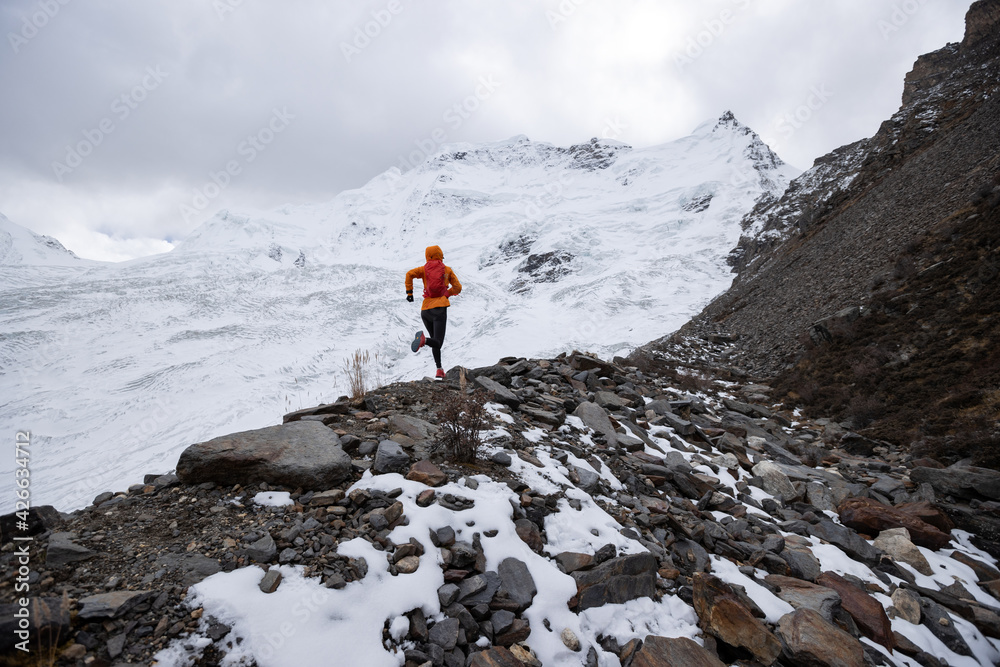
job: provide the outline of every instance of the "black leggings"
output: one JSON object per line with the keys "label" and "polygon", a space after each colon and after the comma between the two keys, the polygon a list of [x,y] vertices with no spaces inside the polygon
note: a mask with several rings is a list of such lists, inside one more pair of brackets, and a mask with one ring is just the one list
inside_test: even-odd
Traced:
{"label": "black leggings", "polygon": [[421,311],[421,317],[425,328],[428,333],[425,343],[432,348],[433,356],[437,368],[442,368],[440,350],[443,344],[445,336],[447,321],[447,307],[437,307]]}

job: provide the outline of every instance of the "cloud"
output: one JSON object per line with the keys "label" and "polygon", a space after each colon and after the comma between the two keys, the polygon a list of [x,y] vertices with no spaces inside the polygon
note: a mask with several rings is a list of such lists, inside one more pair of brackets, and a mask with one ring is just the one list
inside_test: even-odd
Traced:
{"label": "cloud", "polygon": [[[720,0],[698,3],[644,0],[551,0],[503,3],[397,0],[345,3],[299,0],[277,4],[227,0],[108,0],[100,4],[61,0],[8,0],[0,4],[0,25],[10,50],[0,61],[6,93],[0,101],[0,175],[0,209],[16,222],[59,238],[81,256],[126,256],[162,247],[149,240],[179,239],[220,208],[264,207],[325,200],[395,165],[440,128],[448,141],[492,141],[518,134],[563,145],[586,141],[615,119],[625,128],[621,140],[640,146],[684,136],[700,122],[727,109],[768,139],[785,159],[801,168],[835,147],[869,135],[898,107],[903,78],[916,56],[961,38],[968,4],[907,0],[888,5],[857,0],[821,4],[773,0]],[[239,148],[266,128],[276,109],[284,109],[295,118],[249,162]],[[234,159],[241,168],[196,217],[182,213]],[[445,119],[449,110],[475,95],[482,76],[501,84],[456,124]],[[26,25],[48,6],[59,6],[28,39]],[[795,127],[779,119],[809,116]],[[817,105],[816,88],[830,93]]]}

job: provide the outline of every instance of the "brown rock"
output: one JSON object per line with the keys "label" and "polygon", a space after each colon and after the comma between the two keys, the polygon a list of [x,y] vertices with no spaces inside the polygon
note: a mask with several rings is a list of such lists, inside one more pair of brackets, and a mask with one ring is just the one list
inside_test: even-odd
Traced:
{"label": "brown rock", "polygon": [[432,487],[437,487],[443,485],[448,481],[448,477],[440,468],[427,459],[418,461],[411,466],[409,471],[405,479],[419,482]]}
{"label": "brown rock", "polygon": [[434,491],[429,489],[423,491],[418,495],[416,500],[416,504],[421,507],[426,507],[433,503],[436,495]]}
{"label": "brown rock", "polygon": [[907,529],[914,544],[927,547],[936,550],[946,546],[950,541],[950,535],[915,517],[870,498],[853,498],[845,499],[837,508],[842,524],[859,532],[875,535],[884,530],[903,527]]}
{"label": "brown rock", "polygon": [[529,635],[531,631],[530,626],[528,621],[519,618],[515,618],[510,628],[505,632],[494,637],[494,644],[500,646],[510,646],[513,644],[524,641]]}
{"label": "brown rock", "polygon": [[949,533],[955,527],[953,522],[944,511],[937,506],[927,501],[904,503],[896,506],[896,509],[925,522],[935,527],[944,532]]}
{"label": "brown rock", "polygon": [[1000,579],[1000,571],[959,551],[954,551],[951,555],[952,558],[970,567],[976,574],[979,582],[985,582]]}
{"label": "brown rock", "polygon": [[778,632],[784,644],[784,649],[790,663],[802,667],[864,667],[865,663],[863,646],[858,640],[827,621],[815,610],[802,608],[785,615],[779,620]]}
{"label": "brown rock", "polygon": [[507,649],[503,647],[493,647],[493,648],[472,655],[469,663],[469,667],[526,667],[523,662],[519,660]]}
{"label": "brown rock", "polygon": [[743,603],[730,586],[718,578],[706,573],[696,573],[693,577],[693,606],[699,618],[700,625],[704,631],[731,645],[746,648],[764,665],[772,665],[780,654],[782,649],[781,643],[767,628]]}
{"label": "brown rock", "polygon": [[519,537],[536,553],[541,553],[544,545],[539,529],[533,522],[527,519],[518,519],[515,523],[515,529]]}
{"label": "brown rock", "polygon": [[569,574],[578,570],[589,569],[593,564],[593,555],[574,552],[561,552],[554,557],[556,561],[561,567],[564,573]]}
{"label": "brown rock", "polygon": [[636,653],[632,663],[632,667],[724,667],[724,663],[697,643],[686,637],[678,638],[668,638],[656,636],[647,636],[640,650]]}
{"label": "brown rock", "polygon": [[894,646],[891,625],[882,605],[867,593],[834,572],[823,572],[817,579],[817,583],[837,591],[840,596],[843,609],[853,618],[859,629],[864,635],[891,650]]}

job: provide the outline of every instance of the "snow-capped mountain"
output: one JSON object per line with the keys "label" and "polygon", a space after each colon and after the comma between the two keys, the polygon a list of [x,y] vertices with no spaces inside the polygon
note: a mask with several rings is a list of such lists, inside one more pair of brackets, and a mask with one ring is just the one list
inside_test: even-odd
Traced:
{"label": "snow-capped mountain", "polygon": [[504,355],[545,356],[579,347],[610,357],[675,329],[732,281],[725,257],[740,236],[740,220],[761,196],[777,197],[797,173],[728,112],[675,142],[641,149],[602,139],[562,149],[521,136],[490,144],[451,144],[403,175],[394,168],[324,204],[282,207],[261,216],[222,211],[168,253],[118,264],[88,262],[66,255],[58,276],[48,269],[62,247],[55,243],[39,261],[29,250],[47,242],[2,219],[0,273],[0,422],[8,432],[31,429],[33,500],[67,509],[88,503],[97,493],[136,481],[144,473],[170,471],[184,446],[221,434],[276,423],[284,412],[330,400],[347,391],[342,361],[357,348],[377,353],[382,381],[418,378],[434,370],[429,354],[413,355],[407,345],[420,324],[418,304],[404,301],[404,271],[424,263],[424,247],[438,244],[465,288],[451,303],[444,366],[491,364]]}

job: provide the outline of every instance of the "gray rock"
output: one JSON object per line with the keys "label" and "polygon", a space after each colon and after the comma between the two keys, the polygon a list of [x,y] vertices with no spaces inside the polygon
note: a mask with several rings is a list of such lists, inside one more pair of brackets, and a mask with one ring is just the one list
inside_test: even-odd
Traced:
{"label": "gray rock", "polygon": [[661,423],[673,429],[678,435],[692,435],[696,433],[696,428],[694,424],[672,413],[666,413],[660,416]]}
{"label": "gray rock", "polygon": [[170,571],[181,571],[181,583],[185,586],[191,586],[214,574],[220,572],[222,568],[217,560],[197,553],[164,553],[158,557],[156,562],[158,568],[164,568]]}
{"label": "gray rock", "polygon": [[430,643],[439,646],[446,651],[454,649],[457,643],[460,626],[458,618],[446,618],[436,623],[429,631],[429,639]]}
{"label": "gray rock", "polygon": [[266,483],[308,489],[328,489],[349,477],[351,463],[334,431],[320,423],[297,421],[281,425],[227,435],[190,446],[182,452],[177,465],[177,476],[186,484],[213,482],[224,485]]}
{"label": "gray rock", "polygon": [[821,566],[819,562],[808,549],[793,549],[787,548],[778,555],[788,564],[788,565],[793,576],[806,581],[813,581],[821,574]]}
{"label": "gray rock", "polygon": [[570,467],[577,475],[580,481],[578,485],[580,489],[589,494],[597,490],[601,477],[592,470],[586,468],[575,466]]}
{"label": "gray rock", "polygon": [[457,601],[460,591],[459,587],[453,583],[447,583],[439,587],[438,592],[439,601],[442,608],[446,607]]}
{"label": "gray rock", "polygon": [[602,391],[597,391],[595,394],[595,402],[601,407],[607,409],[625,407],[627,402],[616,394],[612,392]]}
{"label": "gray rock", "polygon": [[904,490],[904,485],[901,480],[886,476],[880,476],[877,482],[870,486],[871,491],[881,494],[891,499],[898,491]]}
{"label": "gray rock", "polygon": [[119,617],[152,595],[152,591],[117,591],[85,597],[79,600],[80,610],[78,614],[79,618],[87,620],[96,619],[109,619]]}
{"label": "gray rock", "polygon": [[388,417],[388,422],[393,432],[399,432],[417,441],[426,440],[432,437],[438,433],[439,427],[429,422],[412,416],[400,414],[394,414]]}
{"label": "gray rock", "polygon": [[873,546],[883,551],[892,557],[895,561],[908,564],[922,574],[929,576],[934,574],[933,570],[928,562],[919,549],[910,539],[909,531],[903,527],[881,531],[873,542]]}
{"label": "gray rock", "polygon": [[672,412],[670,401],[660,399],[649,402],[645,406],[646,411],[651,410],[657,415],[661,416]]}
{"label": "gray rock", "polygon": [[762,461],[752,467],[752,473],[760,479],[764,490],[787,501],[791,501],[797,494],[795,489],[788,477],[776,464],[771,461]]}
{"label": "gray rock", "polygon": [[515,614],[513,612],[506,610],[498,610],[492,614],[491,621],[495,634],[501,634],[509,630],[515,618]]}
{"label": "gray rock", "polygon": [[927,628],[950,649],[959,655],[972,656],[972,652],[959,630],[955,626],[954,620],[944,607],[927,598],[921,598],[921,609],[922,613],[921,622]]}
{"label": "gray rock", "polygon": [[265,533],[263,537],[256,541],[245,549],[245,553],[250,560],[260,563],[268,563],[274,558],[277,553],[276,545],[273,539],[269,533]]}
{"label": "gray rock", "polygon": [[582,420],[585,425],[604,437],[607,444],[611,447],[617,446],[617,435],[605,410],[595,403],[587,402],[583,402],[574,410],[573,414]]}
{"label": "gray rock", "polygon": [[572,576],[577,583],[578,611],[611,603],[617,604],[641,597],[654,597],[656,593],[657,559],[650,552],[611,559],[590,570],[573,572]]}
{"label": "gray rock", "polygon": [[[486,585],[474,592],[464,595],[460,592],[459,601],[464,606],[472,607],[478,604],[489,604],[500,587],[501,583],[500,578],[496,572],[489,571],[481,575],[476,575],[470,579],[482,578]],[[466,579],[462,584],[470,580]],[[463,585],[459,585],[461,591]]]}
{"label": "gray rock", "polygon": [[94,498],[93,503],[94,506],[98,506],[114,497],[114,492],[103,492]]}
{"label": "gray rock", "polygon": [[980,495],[993,500],[1000,500],[1000,472],[978,467],[954,465],[944,469],[917,467],[910,471],[910,480],[918,484],[929,483],[937,493],[964,498],[976,498]]}
{"label": "gray rock", "polygon": [[523,610],[530,606],[537,592],[537,588],[530,572],[525,563],[515,558],[510,557],[503,560],[499,565],[497,571],[501,580],[499,592],[518,605],[519,610]]}
{"label": "gray rock", "polygon": [[830,588],[806,582],[796,578],[777,575],[768,575],[764,580],[769,584],[779,589],[774,595],[787,602],[795,609],[805,608],[817,611],[825,619],[832,622],[838,614],[841,608],[841,599],[839,594]]}
{"label": "gray rock", "polygon": [[873,565],[878,563],[881,552],[870,544],[851,529],[825,519],[815,524],[806,524],[806,528],[811,536],[820,538],[840,548],[848,555],[869,565]]}
{"label": "gray rock", "polygon": [[379,443],[372,469],[375,474],[398,473],[405,474],[409,467],[410,461],[409,457],[403,450],[400,444],[391,440],[384,440]]}
{"label": "gray rock", "polygon": [[282,575],[280,571],[276,569],[270,569],[261,580],[259,584],[259,589],[263,592],[267,594],[273,593],[277,589],[280,584],[282,579]]}
{"label": "gray rock", "polygon": [[124,649],[126,638],[126,633],[121,633],[108,639],[106,647],[110,658],[115,659],[120,656]]}
{"label": "gray rock", "polygon": [[493,393],[495,401],[513,408],[517,408],[521,401],[513,392],[491,378],[486,376],[477,376],[474,381],[488,391]]}
{"label": "gray rock", "polygon": [[89,559],[96,554],[92,551],[77,544],[72,540],[77,536],[73,533],[59,532],[50,534],[46,551],[45,562],[48,567],[61,567],[68,564]]}
{"label": "gray rock", "polygon": [[284,548],[279,555],[279,563],[284,564],[290,563],[294,561],[298,555],[294,549],[290,548]]}
{"label": "gray rock", "polygon": [[512,464],[512,460],[511,456],[507,453],[503,451],[498,451],[491,455],[490,460],[494,463],[507,467],[508,467]]}

